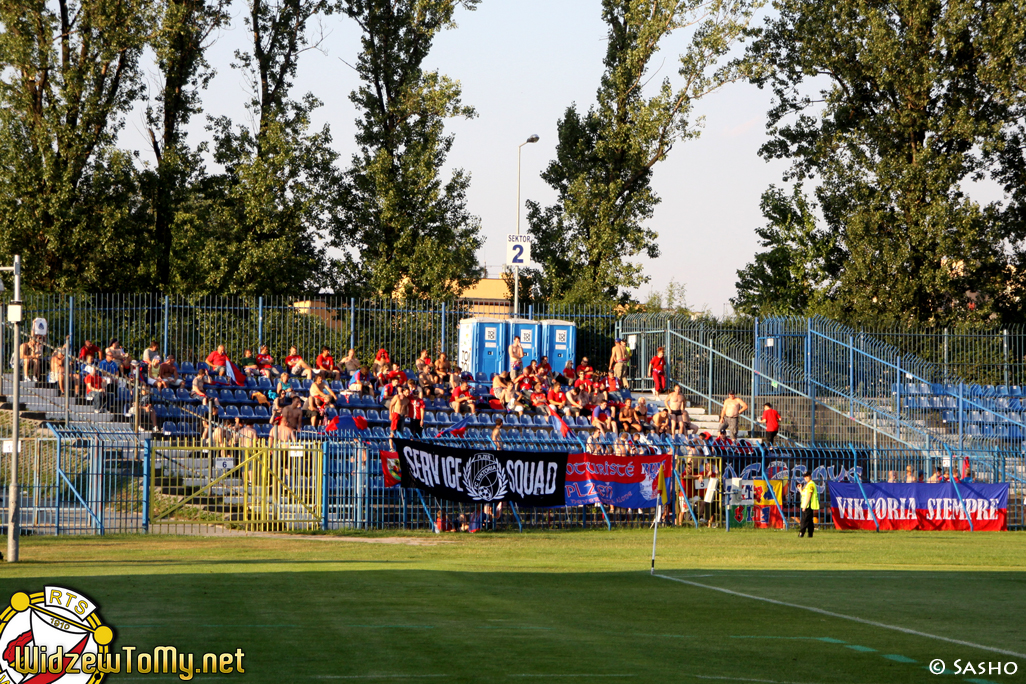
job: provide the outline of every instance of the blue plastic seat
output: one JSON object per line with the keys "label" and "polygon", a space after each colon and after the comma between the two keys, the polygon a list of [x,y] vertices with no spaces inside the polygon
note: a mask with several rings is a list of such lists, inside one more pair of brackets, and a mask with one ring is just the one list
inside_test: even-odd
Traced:
{"label": "blue plastic seat", "polygon": [[180,374],[184,374],[195,375],[197,371],[196,367],[190,362],[184,362],[179,365],[179,370]]}
{"label": "blue plastic seat", "polygon": [[162,426],[162,430],[165,435],[172,436],[177,436],[179,431],[176,423],[171,421],[165,421]]}
{"label": "blue plastic seat", "polygon": [[197,372],[200,369],[204,369],[208,371],[209,373],[210,369],[209,365],[204,362],[198,362],[196,365]]}
{"label": "blue plastic seat", "polygon": [[[248,404],[252,403],[246,391],[241,389],[234,390],[234,399],[235,403],[244,404]],[[223,392],[227,392],[230,390],[226,390]]]}
{"label": "blue plastic seat", "polygon": [[273,389],[273,386],[269,378],[264,377],[257,378],[257,384],[258,388],[264,391],[269,391]]}
{"label": "blue plastic seat", "polygon": [[249,405],[244,405],[238,408],[239,415],[242,420],[254,420],[255,418],[253,407]]}
{"label": "blue plastic seat", "polygon": [[227,405],[222,407],[222,414],[225,419],[232,420],[240,416],[240,410],[238,406],[232,405]]}
{"label": "blue plastic seat", "polygon": [[176,397],[178,402],[182,402],[189,403],[193,402],[193,399],[188,391],[183,388],[177,390]]}

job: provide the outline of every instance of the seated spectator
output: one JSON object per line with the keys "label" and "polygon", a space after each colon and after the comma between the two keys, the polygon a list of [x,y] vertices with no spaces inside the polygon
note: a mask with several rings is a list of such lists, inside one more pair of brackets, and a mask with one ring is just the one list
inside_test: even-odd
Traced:
{"label": "seated spectator", "polygon": [[644,429],[649,421],[648,405],[644,397],[639,397],[635,403],[635,412]]}
{"label": "seated spectator", "polygon": [[450,382],[450,376],[452,372],[452,368],[447,356],[444,352],[440,353],[437,361],[435,365],[435,370],[439,377],[442,384]]}
{"label": "seated spectator", "polygon": [[608,402],[603,398],[592,411],[591,424],[601,436],[610,432],[614,434],[617,432],[617,426],[612,417],[609,408]]}
{"label": "seated spectator", "polygon": [[[152,393],[150,387],[145,384],[140,384],[138,406],[139,406],[138,419],[140,428],[144,430],[157,431],[157,418],[155,409],[152,402]],[[130,409],[130,414],[134,417],[135,407],[134,404]],[[155,358],[155,362],[159,363],[159,358]]]}
{"label": "seated spectator", "polygon": [[121,374],[122,367],[115,359],[111,351],[108,349],[105,353],[105,359],[96,364],[99,369],[110,376],[115,377]]}
{"label": "seated spectator", "polygon": [[559,413],[569,416],[571,412],[567,400],[567,396],[563,391],[559,382],[557,380],[547,394],[548,404],[551,409]]}
{"label": "seated spectator", "polygon": [[157,386],[162,389],[168,388],[172,389],[176,389],[182,386],[183,382],[179,375],[175,359],[173,354],[169,354],[164,362],[160,364],[159,369]]}
{"label": "seated spectator", "polygon": [[941,483],[946,481],[943,471],[942,467],[937,467],[934,473],[928,480],[929,483]]}
{"label": "seated spectator", "polygon": [[161,363],[160,357],[154,356],[146,369],[146,384],[153,386],[157,386],[159,378]]}
{"label": "seated spectator", "polygon": [[391,400],[398,392],[402,385],[397,376],[392,378],[389,382],[383,385],[380,392],[379,401],[386,407],[390,404]]}
{"label": "seated spectator", "polygon": [[268,345],[261,345],[259,352],[256,357],[257,364],[259,373],[269,379],[277,375],[278,371],[274,367],[274,358],[269,352]]}
{"label": "seated spectator", "polygon": [[539,415],[549,415],[548,408],[548,397],[543,384],[539,382],[534,385],[533,390],[530,395],[531,408]]}
{"label": "seated spectator", "polygon": [[92,366],[92,372],[85,379],[84,383],[86,390],[86,399],[94,404],[94,413],[99,413],[106,409],[106,403],[105,380],[101,375],[100,369],[96,366]]}
{"label": "seated spectator", "polygon": [[315,369],[328,378],[334,380],[341,380],[341,371],[336,366],[334,358],[332,357],[330,348],[322,345],[321,352],[315,359]]}
{"label": "seated spectator", "polygon": [[207,386],[209,384],[209,376],[206,370],[201,367],[193,381],[191,393],[191,396],[201,399],[202,405],[206,406],[212,403],[219,406],[219,400],[216,398],[211,399],[206,392]]}
{"label": "seated spectator", "polygon": [[631,399],[627,399],[623,402],[623,406],[620,410],[617,417],[621,429],[624,433],[635,432],[641,432],[642,428],[634,409]]}
{"label": "seated spectator", "polygon": [[911,465],[906,466],[905,479],[905,483],[915,483],[918,481],[915,473],[914,473]]}
{"label": "seated spectator", "polygon": [[567,384],[572,384],[576,386],[577,374],[574,368],[572,360],[568,360],[560,375],[563,377]]}
{"label": "seated spectator", "polygon": [[157,340],[151,340],[151,341],[147,349],[142,352],[141,360],[149,366],[155,357],[159,362],[160,358],[160,354],[158,350],[159,346]]}
{"label": "seated spectator", "polygon": [[603,380],[606,393],[619,393],[621,387],[619,381],[615,376],[614,371],[610,370]]}
{"label": "seated spectator", "polygon": [[452,391],[450,404],[454,411],[457,415],[461,414],[465,409],[469,410],[470,414],[476,415],[476,407],[474,399],[469,388],[469,383],[466,379],[462,379],[458,387]]}
{"label": "seated spectator", "polygon": [[23,366],[24,380],[30,380],[39,381],[42,370],[42,344],[38,336],[33,336],[30,340],[25,342],[20,345],[20,356]]}
{"label": "seated spectator", "polygon": [[542,356],[538,364],[539,374],[546,377],[550,377],[552,374],[552,368],[548,360],[548,356]]}
{"label": "seated spectator", "polygon": [[363,396],[372,396],[374,387],[370,378],[371,376],[368,368],[364,366],[357,371],[352,377],[348,388],[351,393],[358,393]]}
{"label": "seated spectator", "polygon": [[313,373],[313,369],[302,357],[295,346],[291,346],[289,350],[289,354],[284,360],[285,369],[294,377],[298,377],[302,376],[308,379],[312,378]]}
{"label": "seated spectator", "polygon": [[398,378],[400,384],[407,384],[408,378],[405,372],[401,370],[398,363],[392,363],[391,366],[386,375],[389,382],[394,378]]}
{"label": "seated spectator", "polygon": [[594,369],[591,365],[587,357],[583,357],[580,364],[577,366],[576,371],[577,376],[590,381],[594,373]]}
{"label": "seated spectator", "polygon": [[494,376],[492,382],[491,394],[505,406],[509,405],[512,401],[513,388],[513,382],[511,377],[509,371],[504,371]]}
{"label": "seated spectator", "polygon": [[245,349],[244,356],[239,362],[239,366],[247,376],[255,376],[259,374],[259,364],[251,349]]}
{"label": "seated spectator", "polygon": [[382,372],[390,369],[392,363],[388,351],[382,347],[376,354],[372,366],[372,372],[376,375],[380,375]]}
{"label": "seated spectator", "polygon": [[354,349],[350,348],[348,351],[346,356],[341,361],[342,365],[350,377],[358,371],[360,370],[362,365],[357,357]]}
{"label": "seated spectator", "polygon": [[105,350],[105,355],[109,352],[110,354],[119,365],[123,365],[123,360],[126,354],[118,339],[114,338]]}
{"label": "seated spectator", "polygon": [[83,361],[86,361],[87,357],[98,358],[100,351],[99,347],[87,339],[84,343],[79,352],[78,358]]}
{"label": "seated spectator", "polygon": [[418,380],[421,392],[423,397],[443,396],[446,392],[438,387],[440,380],[430,367],[426,367],[418,376]]}
{"label": "seated spectator", "polygon": [[[310,388],[311,409],[318,411],[322,416],[326,407],[333,404],[337,401],[337,397],[326,381],[326,376],[322,373],[316,373]],[[316,426],[316,421],[310,424]]]}
{"label": "seated spectator", "polygon": [[890,483],[897,483],[897,475],[895,471],[891,470],[892,471],[888,471],[887,482]]}
{"label": "seated spectator", "polygon": [[[586,410],[583,403],[580,390],[571,386],[565,391],[566,401],[567,415],[578,417]],[[557,380],[556,386],[560,386]]]}
{"label": "seated spectator", "polygon": [[669,411],[665,406],[660,408],[658,412],[652,417],[651,423],[653,433],[661,435],[670,434],[670,420]]}
{"label": "seated spectator", "polygon": [[536,360],[532,360],[530,363],[524,366],[524,372],[533,378],[538,379],[540,376],[540,370],[538,364]]}
{"label": "seated spectator", "polygon": [[66,388],[64,368],[65,358],[62,347],[57,347],[53,352],[50,359],[50,377],[57,382],[60,396],[65,394]]}
{"label": "seated spectator", "polygon": [[224,344],[216,346],[218,347],[207,356],[206,362],[209,367],[210,372],[216,375],[225,370],[229,360]]}
{"label": "seated spectator", "polygon": [[427,349],[422,349],[415,363],[415,367],[418,373],[418,374],[424,372],[424,370],[433,368],[433,364],[432,359],[429,357]]}

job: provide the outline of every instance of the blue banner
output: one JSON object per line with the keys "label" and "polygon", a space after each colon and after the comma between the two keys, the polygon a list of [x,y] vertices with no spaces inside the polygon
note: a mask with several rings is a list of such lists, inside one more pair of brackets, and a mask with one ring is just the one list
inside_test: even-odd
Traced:
{"label": "blue banner", "polygon": [[672,482],[672,457],[667,455],[629,456],[625,457],[582,453],[569,455],[566,468],[565,499],[566,506],[573,506],[601,504],[625,508],[655,508],[658,500],[657,482],[660,466],[664,467],[664,474],[668,487]]}
{"label": "blue banner", "polygon": [[877,524],[881,530],[970,530],[970,521],[974,531],[995,531],[1007,529],[1008,484],[991,484],[968,482],[922,483],[865,483],[861,485],[831,481],[828,485],[833,520],[836,529],[876,529]]}

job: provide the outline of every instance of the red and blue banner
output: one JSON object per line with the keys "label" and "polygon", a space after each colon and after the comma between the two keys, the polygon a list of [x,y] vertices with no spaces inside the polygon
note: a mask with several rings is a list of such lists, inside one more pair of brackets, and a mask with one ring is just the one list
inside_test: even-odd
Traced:
{"label": "red and blue banner", "polygon": [[863,483],[861,491],[858,484],[829,481],[828,486],[834,528],[876,530],[873,514],[881,530],[970,530],[969,519],[975,531],[1007,531],[1008,484],[992,484],[965,482],[954,483]]}
{"label": "red and blue banner", "polygon": [[672,456],[666,455],[624,456],[626,457],[582,453],[569,455],[566,468],[565,501],[566,506],[573,506],[601,504],[626,508],[655,508],[659,499],[658,480],[660,466],[664,467],[664,473],[672,473]]}

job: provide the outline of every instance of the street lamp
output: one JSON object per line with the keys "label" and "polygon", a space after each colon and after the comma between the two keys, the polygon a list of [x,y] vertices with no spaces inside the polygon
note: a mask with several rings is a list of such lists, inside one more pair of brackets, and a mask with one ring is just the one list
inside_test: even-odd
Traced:
{"label": "street lamp", "polygon": [[[517,184],[517,236],[521,234],[520,228],[521,206],[521,150],[524,145],[538,142],[539,138],[538,134],[533,134],[523,143],[518,146],[518,161]],[[515,265],[514,317],[519,317],[519,265]]]}
{"label": "street lamp", "polygon": [[19,558],[19,543],[20,527],[18,470],[20,415],[20,326],[22,319],[21,284],[21,264],[20,255],[15,255],[13,267],[0,267],[0,271],[14,271],[14,288],[13,299],[7,307],[7,321],[13,324],[13,333],[15,353],[15,360],[13,372],[12,422],[11,457],[11,475],[9,488],[8,535],[7,558],[8,562],[17,562]]}

